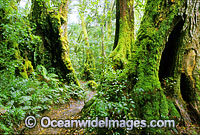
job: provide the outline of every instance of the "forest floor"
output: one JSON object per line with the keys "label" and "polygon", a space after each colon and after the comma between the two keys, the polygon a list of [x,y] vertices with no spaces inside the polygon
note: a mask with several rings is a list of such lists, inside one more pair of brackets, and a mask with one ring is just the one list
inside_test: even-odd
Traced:
{"label": "forest floor", "polygon": [[[41,127],[40,120],[43,117],[48,117],[52,120],[73,120],[78,119],[81,117],[80,114],[79,114],[84,106],[85,102],[89,101],[96,93],[95,91],[89,91],[88,89],[87,94],[85,101],[83,100],[77,100],[71,99],[69,103],[68,104],[60,105],[53,105],[51,109],[46,111],[40,115],[43,116],[37,120],[37,124],[34,128],[30,129],[25,127],[25,123],[23,122],[21,127],[23,127],[21,133],[24,134],[68,134],[72,135],[71,134],[75,135],[84,134],[84,129],[72,128],[54,128],[50,127],[46,128]],[[84,84],[83,82],[82,85]]]}
{"label": "forest floor", "polygon": [[[45,128],[41,127],[40,121],[42,117],[48,117],[52,120],[73,120],[80,119],[81,115],[80,113],[86,102],[88,102],[96,93],[96,91],[87,90],[85,87],[87,95],[85,99],[78,100],[72,99],[71,98],[68,104],[66,104],[52,105],[51,109],[50,110],[46,110],[45,112],[40,114],[41,117],[37,119],[37,124],[34,128],[30,129],[25,126],[25,124],[24,120],[20,126],[20,134],[57,134],[76,135],[81,135],[86,133],[85,129],[81,128],[51,128],[53,127]],[[173,131],[172,134],[189,134],[194,135],[192,134],[198,135],[196,134],[200,133],[200,127],[197,126],[199,125],[192,125],[188,127],[177,125],[176,128],[177,129]],[[81,81],[81,86],[83,86],[87,83]]]}

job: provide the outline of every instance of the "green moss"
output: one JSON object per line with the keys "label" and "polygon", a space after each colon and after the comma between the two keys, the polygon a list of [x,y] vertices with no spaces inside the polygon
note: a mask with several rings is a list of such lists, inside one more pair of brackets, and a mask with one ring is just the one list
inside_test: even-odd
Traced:
{"label": "green moss", "polygon": [[77,77],[76,78],[75,72],[72,66],[70,58],[66,55],[66,52],[63,56],[62,54],[62,58],[65,65],[70,73],[67,78],[70,83],[74,83],[78,85],[79,87],[80,85],[80,84]]}
{"label": "green moss", "polygon": [[22,66],[19,66],[20,75],[24,78],[28,78],[29,75],[34,71],[31,61],[30,61],[27,59],[25,59],[24,62],[25,63],[20,65]]}
{"label": "green moss", "polygon": [[27,57],[26,59],[24,58],[20,55],[19,44],[15,42],[12,44],[14,48],[14,56],[17,61],[18,61],[20,66],[19,66],[17,70],[18,70],[20,75],[24,78],[28,78],[29,75],[34,71],[31,61],[29,61]]}
{"label": "green moss", "polygon": [[[200,104],[200,80],[199,76],[194,76],[195,80],[196,85],[195,83],[196,86],[195,86],[197,89],[197,100]],[[199,69],[198,74],[200,74],[200,70]],[[198,106],[198,109],[200,109],[200,106]]]}
{"label": "green moss", "polygon": [[14,50],[15,57],[16,59],[20,59],[20,53],[19,49],[15,49],[17,50]]}
{"label": "green moss", "polygon": [[[47,7],[46,6],[44,1],[38,1],[34,0],[32,6],[32,11],[33,9],[32,15],[32,19],[37,25],[37,34],[38,32],[40,37],[41,36],[43,40],[43,46],[39,46],[39,51],[42,49],[41,55],[44,55],[44,60],[43,64],[47,64],[44,66],[47,68],[53,66],[55,67],[56,71],[55,71],[59,76],[62,79],[67,83],[71,84],[72,83],[76,84],[80,86],[80,84],[76,76],[69,57],[69,52],[67,34],[67,13],[68,7],[67,2],[66,0],[62,0],[60,7],[59,5],[59,10],[56,11]],[[64,26],[65,29],[62,29],[61,26]]]}
{"label": "green moss", "polygon": [[175,119],[181,118],[180,114],[177,110],[172,100],[168,100],[169,112],[169,117],[172,119],[177,118]]}
{"label": "green moss", "polygon": [[131,36],[132,34],[132,32],[127,19],[122,20],[124,21],[120,20],[120,25],[119,38],[117,46],[114,50],[115,51],[112,51],[109,57],[110,58],[112,59],[112,64],[115,70],[116,69],[121,69],[125,68],[125,64],[126,66],[128,62],[128,60],[131,56],[132,42],[133,37]]}
{"label": "green moss", "polygon": [[162,119],[168,119],[169,109],[168,103],[165,95],[163,94],[165,93],[161,93],[160,98],[161,98],[160,105],[160,115]]}
{"label": "green moss", "polygon": [[30,61],[27,59],[25,59],[25,65],[24,63],[25,68],[28,73],[29,74],[33,72],[34,71],[31,61]]}
{"label": "green moss", "polygon": [[96,82],[92,80],[90,80],[89,82],[88,80],[87,86],[93,90],[95,90],[97,87],[98,86]]}
{"label": "green moss", "polygon": [[28,73],[27,75],[26,67],[22,64],[21,63],[19,67],[18,67],[20,75],[24,78],[28,78]]}
{"label": "green moss", "polygon": [[17,42],[14,42],[13,45],[14,48],[18,48],[18,46],[19,46]]}
{"label": "green moss", "polygon": [[49,16],[51,23],[53,31],[55,34],[59,34],[60,32],[59,31],[61,26],[61,22],[60,18],[62,18],[59,16],[62,16],[58,13],[60,12],[54,12],[49,15]]}
{"label": "green moss", "polygon": [[28,76],[26,72],[20,72],[21,77],[28,79]]}
{"label": "green moss", "polygon": [[[156,119],[168,119],[169,108],[167,100],[160,83],[158,73],[159,73],[159,69],[162,51],[165,46],[166,40],[169,35],[171,30],[174,28],[174,24],[176,21],[175,15],[176,16],[178,12],[177,8],[181,5],[175,4],[170,8],[162,5],[166,1],[148,1],[146,9],[145,14],[141,23],[141,26],[138,32],[138,36],[136,40],[134,48],[135,52],[132,55],[131,61],[132,61],[130,65],[129,70],[137,79],[136,83],[134,86],[133,98],[135,95],[135,93],[139,94],[137,98],[135,98],[138,104],[138,108],[141,112],[139,117],[149,120]],[[142,91],[139,90],[142,89]]]}

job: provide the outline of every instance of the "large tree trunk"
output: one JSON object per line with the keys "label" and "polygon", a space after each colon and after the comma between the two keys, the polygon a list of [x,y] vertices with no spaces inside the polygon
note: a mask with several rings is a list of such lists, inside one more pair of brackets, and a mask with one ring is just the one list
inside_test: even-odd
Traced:
{"label": "large tree trunk", "polygon": [[43,57],[38,57],[39,61],[37,63],[45,64],[46,67],[51,67],[51,66],[55,67],[56,71],[57,74],[68,83],[73,83],[79,85],[79,82],[76,76],[69,57],[69,52],[67,34],[67,22],[68,4],[68,0],[62,0],[59,9],[59,11],[49,11],[46,6],[47,3],[44,1],[33,0],[32,2],[31,17],[32,21],[37,24],[37,31],[36,29],[37,34],[41,36],[44,44],[39,47],[40,55],[43,55]]}
{"label": "large tree trunk", "polygon": [[134,37],[134,14],[133,10],[134,0],[117,0],[116,3],[116,23],[115,40],[113,50],[109,57],[113,60],[113,64],[115,69],[122,69],[128,62],[129,57],[130,59],[131,53]]}
{"label": "large tree trunk", "polygon": [[[132,94],[137,104],[136,110],[138,113],[138,117],[148,120],[157,119],[173,119],[175,115],[177,117],[181,116],[184,120],[185,126],[189,126],[192,123],[199,123],[199,101],[197,97],[199,96],[199,59],[199,44],[200,40],[199,29],[200,27],[199,4],[198,0],[189,1],[183,0],[173,0],[169,1],[157,0],[148,0],[146,7],[144,16],[137,37],[134,47],[134,54],[133,52],[130,66],[131,76],[133,83],[133,92]],[[147,129],[145,130],[151,133],[159,132],[156,129]]]}
{"label": "large tree trunk", "polygon": [[[177,130],[183,133],[181,128],[186,127],[186,134],[194,134],[195,132],[190,129],[191,124],[199,125],[199,94],[200,87],[199,82],[200,76],[199,67],[200,69],[199,60],[200,60],[199,53],[200,34],[199,36],[200,23],[199,4],[198,0],[188,1],[190,0],[148,0],[146,6],[145,12],[133,49],[130,60],[127,67],[122,74],[119,75],[121,81],[125,71],[126,72],[125,77],[128,75],[130,86],[126,83],[127,89],[126,94],[131,96],[131,100],[135,101],[132,103],[127,103],[134,105],[134,109],[130,108],[128,115],[122,114],[128,117],[136,118],[142,120],[147,120],[147,125],[150,120],[157,120],[161,119],[168,120],[168,119],[176,121],[176,127],[170,129],[168,128],[152,128],[136,129],[127,133],[140,134],[170,134],[173,132],[177,134]],[[108,104],[115,102],[114,100],[121,101],[111,97],[123,98],[122,97],[114,94],[114,89],[109,90],[107,86],[115,84],[115,83],[106,84],[108,82],[105,82],[105,89],[101,90],[108,95],[98,94],[98,98],[89,101],[83,110],[83,114],[95,113],[93,110],[98,114],[102,112],[109,112],[106,115],[119,119],[119,115],[115,116],[115,111],[113,112],[106,107],[103,111],[95,110],[97,108],[102,108]],[[127,41],[132,40],[127,37],[124,37]],[[101,100],[102,98],[102,103],[97,103]],[[91,107],[86,107],[91,104]]]}

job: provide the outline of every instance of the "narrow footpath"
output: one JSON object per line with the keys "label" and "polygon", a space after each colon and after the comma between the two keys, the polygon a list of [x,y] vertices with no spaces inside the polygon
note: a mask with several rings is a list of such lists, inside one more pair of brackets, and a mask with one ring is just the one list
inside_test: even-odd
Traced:
{"label": "narrow footpath", "polygon": [[[81,111],[84,106],[84,100],[70,100],[69,104],[61,105],[57,105],[53,106],[50,110],[46,111],[42,114],[41,115],[42,117],[46,116],[50,118],[51,120],[55,119],[56,120],[62,120],[79,119],[80,117],[79,112],[81,112]],[[23,126],[24,128],[22,132],[21,130],[21,134],[64,134],[77,135],[84,134],[84,129],[72,128],[52,128],[50,127],[46,128],[42,128],[40,124],[40,120],[42,118],[37,119],[37,124],[35,127],[31,129],[25,128],[25,123]],[[86,102],[90,100],[96,93],[95,91],[89,91],[87,96],[86,98]]]}

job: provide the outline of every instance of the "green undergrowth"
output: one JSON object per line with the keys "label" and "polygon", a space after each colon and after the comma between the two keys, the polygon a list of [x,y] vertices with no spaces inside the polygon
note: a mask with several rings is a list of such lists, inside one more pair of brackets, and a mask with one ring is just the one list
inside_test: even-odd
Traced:
{"label": "green undergrowth", "polygon": [[[118,120],[122,119],[125,120],[132,119],[136,119],[136,117],[134,117],[134,111],[135,105],[133,100],[131,97],[127,88],[129,87],[128,79],[125,74],[124,71],[120,70],[113,70],[111,66],[107,66],[105,70],[104,71],[104,77],[100,85],[98,85],[97,90],[97,95],[93,97],[90,101],[87,102],[82,111],[82,118],[87,120],[89,116],[92,119],[96,119],[97,116],[100,120],[106,119],[104,118],[107,117],[112,120]],[[123,128],[124,129],[116,128],[89,128],[86,130],[90,133],[95,132],[99,134],[124,134],[129,133],[129,131]]]}
{"label": "green undergrowth", "polygon": [[84,94],[84,90],[78,86],[73,84],[69,86],[64,84],[57,79],[58,77],[57,75],[52,73],[48,73],[44,67],[40,65],[32,75],[27,79],[21,78],[7,72],[2,70],[0,78],[0,133],[8,133],[6,134],[17,133],[14,128],[17,128],[25,117],[29,115],[33,115],[39,117],[39,113],[43,112],[46,110],[50,109],[53,104],[64,104],[68,102],[71,98],[78,99],[83,98]]}
{"label": "green undergrowth", "polygon": [[[171,100],[165,102],[161,101],[164,104],[160,104],[154,101],[158,101],[156,97],[160,96],[160,100],[164,100],[164,95],[159,95],[155,92],[156,93],[145,93],[142,88],[133,88],[134,83],[130,81],[127,75],[127,69],[121,70],[113,70],[112,66],[105,65],[106,68],[103,73],[104,73],[103,77],[100,83],[97,88],[97,95],[87,102],[84,107],[82,111],[82,119],[88,119],[89,116],[91,120],[95,120],[97,116],[99,120],[105,120],[105,117],[108,117],[109,120],[147,120],[147,123],[154,118],[146,119],[153,114],[157,116],[156,112],[152,112],[152,108],[161,107],[161,113],[158,115],[161,115],[162,119],[173,119],[177,122],[180,118],[180,116]],[[170,131],[166,128],[156,128],[152,129],[148,128],[134,127],[131,128],[130,123],[129,127],[119,128],[112,128],[114,127],[108,128],[87,128],[87,133],[108,134],[142,134],[146,130],[150,133],[161,133]],[[164,111],[165,104],[168,105],[169,111],[170,113]],[[142,108],[139,106],[149,104],[149,108],[145,107]],[[141,114],[141,108],[147,112],[146,114]],[[151,101],[153,102],[156,104],[151,104]],[[141,115],[146,115],[142,118]],[[146,98],[143,98],[145,94]],[[139,78],[135,78],[136,80]],[[151,100],[151,96],[153,99]]]}

